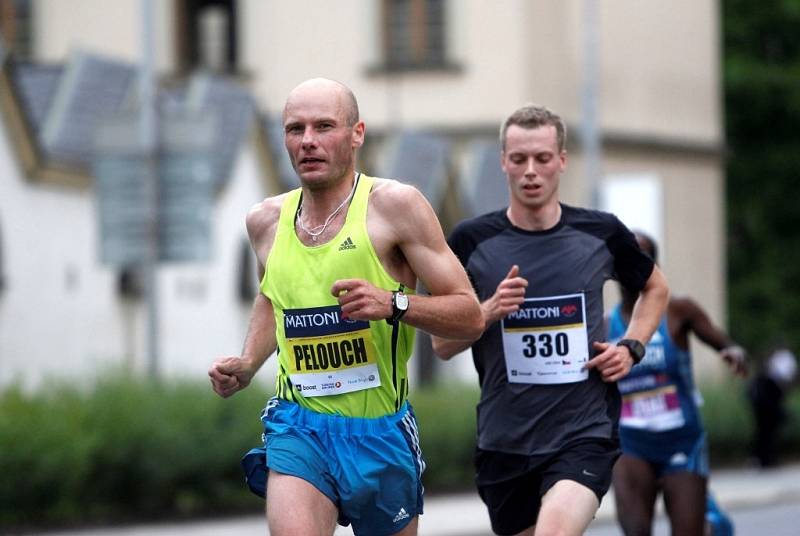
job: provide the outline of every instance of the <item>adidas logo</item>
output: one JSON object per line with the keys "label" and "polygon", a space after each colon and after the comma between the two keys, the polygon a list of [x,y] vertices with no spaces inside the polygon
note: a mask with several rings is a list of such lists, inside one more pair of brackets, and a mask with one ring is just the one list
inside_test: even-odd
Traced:
{"label": "adidas logo", "polygon": [[338,249],[340,251],[354,249],[356,249],[356,245],[353,243],[352,239],[348,236],[341,244]]}
{"label": "adidas logo", "polygon": [[682,465],[688,463],[688,456],[682,452],[675,453],[670,459],[668,464],[672,465]]}
{"label": "adidas logo", "polygon": [[402,507],[401,508],[393,520],[393,523],[396,523],[400,521],[409,517],[410,517],[406,510]]}

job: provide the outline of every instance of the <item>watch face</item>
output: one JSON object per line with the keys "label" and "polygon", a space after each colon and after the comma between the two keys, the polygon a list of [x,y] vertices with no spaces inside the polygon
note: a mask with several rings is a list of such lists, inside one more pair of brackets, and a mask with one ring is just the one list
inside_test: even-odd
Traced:
{"label": "watch face", "polygon": [[398,310],[404,310],[408,309],[409,301],[408,296],[402,293],[398,292],[395,296],[395,304]]}
{"label": "watch face", "polygon": [[631,353],[637,360],[641,360],[645,354],[645,347],[639,341],[631,339],[627,339],[620,342],[629,349]]}

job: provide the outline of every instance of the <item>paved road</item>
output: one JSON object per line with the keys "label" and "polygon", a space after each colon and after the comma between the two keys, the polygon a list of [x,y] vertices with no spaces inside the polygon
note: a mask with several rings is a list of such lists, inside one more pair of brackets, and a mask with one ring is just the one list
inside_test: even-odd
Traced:
{"label": "paved road", "polygon": [[[735,510],[728,511],[734,525],[736,536],[797,536],[800,532],[800,503],[786,503],[775,505],[761,505],[753,507],[740,506]],[[614,522],[609,520],[594,524],[590,527],[585,536],[621,536],[621,532]],[[653,536],[671,536],[669,525],[665,517],[659,516],[654,526]]]}
{"label": "paved road", "polygon": [[[768,471],[749,469],[715,471],[711,478],[711,488],[721,506],[732,514],[737,525],[737,536],[755,535],[760,536],[797,536],[800,532],[800,463]],[[491,536],[486,510],[475,493],[458,495],[432,496],[426,499],[425,512],[420,521],[419,536]],[[265,516],[258,515],[239,518],[181,523],[109,528],[74,531],[50,532],[48,536],[231,536],[267,535]],[[613,494],[609,494],[605,499],[587,536],[606,536],[619,534],[614,522],[614,507]],[[352,536],[352,530],[340,527],[335,536]],[[666,525],[661,520],[656,536],[666,535]]]}

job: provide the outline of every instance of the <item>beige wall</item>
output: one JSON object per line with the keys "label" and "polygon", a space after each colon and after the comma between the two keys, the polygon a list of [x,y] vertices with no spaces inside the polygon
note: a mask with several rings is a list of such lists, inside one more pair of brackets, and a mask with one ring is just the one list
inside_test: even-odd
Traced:
{"label": "beige wall", "polygon": [[603,68],[601,113],[603,126],[610,129],[704,142],[719,142],[722,137],[721,109],[719,87],[720,56],[718,6],[715,0],[676,0],[668,2],[641,2],[631,1],[603,2],[601,43]]}
{"label": "beige wall", "polygon": [[376,29],[380,19],[377,2],[369,0],[346,0],[337,2],[334,10],[324,1],[263,2],[258,0],[245,0],[242,11],[248,14],[242,21],[244,69],[255,74],[252,86],[266,110],[280,112],[286,95],[294,85],[310,77],[325,76],[340,80],[351,86],[359,98],[362,113],[369,124],[379,128],[398,125],[437,126],[495,123],[516,103],[524,100],[525,70],[519,68],[524,46],[512,38],[524,29],[516,12],[527,3],[522,0],[510,1],[507,9],[481,9],[482,2],[471,0],[448,3],[448,9],[453,62],[459,69],[454,72],[427,72],[395,76],[378,73],[380,37]]}
{"label": "beige wall", "polygon": [[[140,0],[36,0],[34,4],[35,36],[34,54],[37,60],[44,62],[63,62],[74,50],[85,50],[129,61],[137,61],[141,56],[141,23]],[[174,65],[173,16],[172,1],[156,0],[153,2],[155,25],[154,32],[156,39],[155,61],[160,71],[171,71]]]}
{"label": "beige wall", "polygon": [[[380,64],[379,2],[371,0],[242,0],[239,5],[241,67],[265,110],[279,112],[288,90],[301,81],[314,76],[327,76],[350,84],[360,98],[365,117],[376,127],[403,125],[438,126],[494,124],[520,103],[531,101],[546,104],[561,112],[570,123],[580,123],[584,20],[583,0],[504,0],[501,9],[482,0],[452,0],[447,4],[450,57],[458,69],[453,72],[423,72],[398,76],[374,72]],[[678,0],[667,3],[644,3],[633,0],[599,2],[600,121],[607,130],[717,144],[721,138],[721,114],[719,98],[719,37],[718,6],[715,0]],[[63,61],[73,49],[83,48],[133,61],[140,57],[140,0],[40,0],[35,3],[37,59],[49,62]],[[154,2],[157,64],[163,72],[173,72],[175,67],[174,2],[163,0]]]}

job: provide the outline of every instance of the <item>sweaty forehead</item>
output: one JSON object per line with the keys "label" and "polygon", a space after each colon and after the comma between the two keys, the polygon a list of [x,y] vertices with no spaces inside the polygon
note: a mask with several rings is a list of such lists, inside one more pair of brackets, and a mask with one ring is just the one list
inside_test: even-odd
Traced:
{"label": "sweaty forehead", "polygon": [[309,88],[298,88],[288,97],[283,113],[284,123],[298,121],[316,121],[324,119],[340,121],[345,119],[345,100],[341,92],[333,88],[311,87]]}

